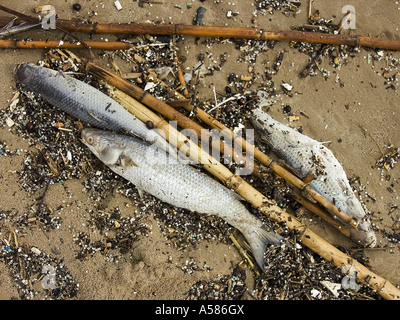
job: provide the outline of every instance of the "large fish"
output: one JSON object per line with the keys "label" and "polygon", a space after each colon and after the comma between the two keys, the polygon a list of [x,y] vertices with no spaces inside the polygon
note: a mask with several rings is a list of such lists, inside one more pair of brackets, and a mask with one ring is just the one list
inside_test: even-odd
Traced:
{"label": "large fish", "polygon": [[244,235],[251,247],[254,256],[259,266],[264,269],[264,253],[268,243],[277,245],[281,243],[283,237],[271,230],[270,226],[264,224],[247,210],[237,197],[235,193],[211,178],[188,165],[183,164],[166,153],[132,137],[91,128],[82,129],[82,140],[95,155],[112,170],[134,184],[138,189],[146,192],[161,200],[177,207],[188,209],[200,213],[219,216],[231,225],[238,229]]}
{"label": "large fish", "polygon": [[252,124],[260,133],[262,141],[266,143],[282,158],[291,166],[296,169],[304,176],[310,173],[315,177],[309,185],[339,208],[358,222],[358,230],[350,228],[350,237],[357,243],[364,246],[372,247],[376,245],[376,237],[369,220],[366,215],[359,201],[355,195],[350,185],[345,172],[343,168],[331,151],[321,143],[279,122],[274,119],[260,108],[254,110],[251,119]]}
{"label": "large fish", "polygon": [[51,104],[78,119],[86,122],[95,127],[117,131],[125,130],[151,143],[158,143],[160,148],[166,148],[166,142],[156,131],[148,129],[145,124],[125,109],[117,102],[92,86],[62,72],[43,67],[38,66],[31,63],[25,63],[18,66],[16,72],[16,79],[26,89],[38,95]]}

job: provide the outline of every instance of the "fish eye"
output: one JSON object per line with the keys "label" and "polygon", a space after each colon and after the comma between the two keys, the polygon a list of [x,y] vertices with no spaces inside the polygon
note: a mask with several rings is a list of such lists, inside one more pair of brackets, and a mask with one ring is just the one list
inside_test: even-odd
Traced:
{"label": "fish eye", "polygon": [[92,136],[88,136],[86,139],[86,140],[89,145],[93,145],[94,143],[94,138]]}

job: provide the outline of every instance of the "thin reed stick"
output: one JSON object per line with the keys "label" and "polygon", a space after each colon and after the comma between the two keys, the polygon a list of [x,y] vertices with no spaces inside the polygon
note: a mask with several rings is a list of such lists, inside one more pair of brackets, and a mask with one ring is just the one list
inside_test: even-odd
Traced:
{"label": "thin reed stick", "polygon": [[117,50],[126,50],[132,48],[132,44],[124,42],[118,41],[85,41],[85,44],[78,42],[73,42],[57,40],[36,40],[28,41],[22,40],[18,41],[10,40],[0,40],[0,48],[11,49],[34,49],[43,48],[48,49],[52,48],[69,49],[87,49],[88,46],[92,49]]}

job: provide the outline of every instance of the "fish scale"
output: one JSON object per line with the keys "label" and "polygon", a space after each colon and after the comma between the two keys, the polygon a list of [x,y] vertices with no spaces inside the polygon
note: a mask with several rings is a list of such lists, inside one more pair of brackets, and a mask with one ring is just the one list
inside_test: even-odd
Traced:
{"label": "fish scale", "polygon": [[309,184],[310,186],[339,208],[358,222],[358,230],[351,228],[350,232],[350,236],[356,242],[362,245],[372,247],[376,245],[376,237],[369,220],[366,216],[365,212],[350,186],[347,176],[343,168],[332,152],[321,143],[277,121],[259,108],[253,110],[251,121],[254,127],[260,132],[262,141],[268,144],[273,150],[273,151],[304,176],[311,173],[314,177]]}
{"label": "fish scale", "polygon": [[208,176],[194,168],[181,162],[162,151],[131,137],[91,128],[84,128],[82,132],[82,140],[94,154],[112,170],[132,183],[140,190],[144,191],[169,204],[200,213],[219,216],[240,231],[245,237],[250,245],[254,256],[259,266],[264,269],[264,253],[268,243],[278,245],[284,238],[276,233],[267,225],[250,213],[240,201],[235,193]]}

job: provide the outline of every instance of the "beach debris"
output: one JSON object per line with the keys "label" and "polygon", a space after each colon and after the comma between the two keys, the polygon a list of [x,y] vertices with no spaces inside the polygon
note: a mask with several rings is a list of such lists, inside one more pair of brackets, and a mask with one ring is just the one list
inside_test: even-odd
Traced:
{"label": "beach debris", "polygon": [[115,0],[117,1],[114,1],[114,4],[116,8],[118,11],[122,10],[122,6],[119,0]]}
{"label": "beach debris", "polygon": [[149,226],[141,222],[142,214],[133,214],[127,217],[122,216],[120,207],[116,207],[106,211],[96,208],[88,210],[89,218],[87,223],[89,227],[98,229],[101,235],[100,240],[92,240],[90,234],[83,232],[79,232],[74,235],[74,242],[79,246],[80,250],[76,257],[81,260],[86,259],[91,255],[98,252],[106,256],[109,261],[118,262],[124,259],[123,255],[128,253],[134,243],[142,236],[147,236],[150,231]]}
{"label": "beach debris", "polygon": [[207,9],[203,7],[200,7],[196,10],[196,14],[194,18],[193,23],[195,25],[202,26],[203,24],[203,22],[202,21],[207,10]]}
{"label": "beach debris", "polygon": [[232,9],[228,9],[227,13],[226,14],[227,18],[231,18],[239,15],[239,12],[237,11],[233,11]]}
{"label": "beach debris", "polygon": [[267,250],[265,256],[266,257],[267,271],[256,278],[252,296],[260,300],[278,300],[282,299],[293,300],[327,300],[356,300],[360,299],[361,295],[369,296],[373,299],[377,298],[376,294],[369,291],[365,284],[359,287],[357,292],[344,290],[341,286],[344,276],[341,272],[334,268],[330,263],[311,251],[307,247],[291,246],[286,245],[279,247],[272,247]]}
{"label": "beach debris", "polygon": [[282,83],[282,85],[281,85],[283,89],[287,91],[287,92],[291,92],[293,88],[293,86],[287,83]]}
{"label": "beach debris", "polygon": [[[229,35],[232,37],[263,40],[275,40],[275,39],[298,42],[301,47],[304,42],[343,45],[355,47],[363,46],[383,49],[400,50],[400,40],[375,37],[344,36],[339,34],[329,34],[327,35],[323,32],[307,32],[296,30],[284,31],[266,32],[262,29],[247,27],[215,27],[196,25],[197,19],[194,23],[196,27],[191,26],[169,24],[135,23],[125,23],[111,24],[108,22],[86,22],[84,27],[75,21],[57,19],[57,28],[70,32],[74,31],[92,33],[101,33],[102,30],[108,33],[126,33],[136,34],[148,29],[148,34],[188,35],[218,37],[225,37]],[[0,5],[0,10],[13,14],[26,20],[37,22],[37,18],[28,16]],[[292,12],[300,6],[300,2],[289,2],[287,7],[291,8],[288,12]],[[23,46],[22,43],[18,45],[23,48],[27,48],[31,46]],[[82,46],[87,49],[89,46]],[[280,2],[275,5],[280,5]]]}
{"label": "beach debris", "polygon": [[73,10],[76,11],[80,11],[81,9],[81,5],[78,3],[74,3],[72,6]]}
{"label": "beach debris", "polygon": [[379,160],[377,160],[376,164],[378,168],[383,168],[388,171],[394,168],[395,164],[397,163],[400,158],[400,148],[390,147],[388,152],[384,154],[383,155]]}
{"label": "beach debris", "polygon": [[233,269],[231,274],[221,276],[215,279],[208,280],[201,280],[192,285],[186,294],[187,296],[186,300],[241,300],[246,291],[246,286],[245,282],[246,278],[246,270],[242,266],[236,265]]}
{"label": "beach debris", "polygon": [[321,284],[326,288],[333,294],[335,298],[338,298],[339,296],[339,292],[338,292],[342,287],[341,283],[334,283],[327,280],[323,280],[322,282],[321,280]]}
{"label": "beach debris", "polygon": [[322,294],[321,291],[320,291],[317,289],[314,288],[310,290],[312,291],[310,292],[312,297],[316,299],[320,299],[322,298]]}
{"label": "beach debris", "polygon": [[266,15],[269,14],[273,15],[276,12],[281,12],[286,15],[295,15],[302,11],[298,8],[301,6],[301,1],[285,0],[276,1],[260,0],[254,0],[254,4],[257,10],[256,12],[253,12],[253,15],[258,14]]}
{"label": "beach debris", "polygon": [[279,51],[274,62],[273,67],[272,67],[276,74],[278,72],[282,65],[282,62],[284,57],[284,53],[283,51]]}
{"label": "beach debris", "polygon": [[57,165],[55,161],[52,157],[49,150],[44,150],[43,157],[47,163],[49,167],[54,174],[54,175],[58,176],[59,174],[59,170]]}
{"label": "beach debris", "polygon": [[7,117],[6,119],[6,123],[8,127],[12,127],[15,123],[11,118]]}
{"label": "beach debris", "polygon": [[[2,250],[0,250],[0,261],[6,264],[9,269],[18,293],[18,298],[22,300],[40,299],[57,300],[71,299],[77,296],[79,289],[79,285],[62,260],[56,259],[47,254],[35,246],[30,246],[26,244],[22,245],[15,243],[10,243],[5,239],[1,239],[0,243]],[[52,272],[48,272],[50,269]]]}
{"label": "beach debris", "polygon": [[335,33],[340,33],[343,28],[348,28],[349,26],[354,24],[355,26],[355,12],[353,12],[349,10],[346,14],[342,19],[340,23],[335,31]]}
{"label": "beach debris", "polygon": [[[236,114],[237,110],[236,100],[231,100],[233,101],[228,101],[233,103],[233,105],[229,105],[229,110],[231,110],[227,115],[229,114],[234,115]],[[113,181],[113,179],[115,179],[116,178],[111,176],[113,175],[109,175],[106,173],[102,173],[102,174],[97,176],[102,177],[107,177]],[[43,138],[49,139],[47,137],[46,137],[48,133],[44,132],[43,133]],[[244,98],[245,102],[251,101],[251,99],[249,99],[246,97]],[[42,128],[42,125],[39,125],[39,123],[37,123],[37,128]],[[109,186],[108,186],[105,184],[104,183],[103,187],[109,189]],[[231,117],[227,117],[228,121],[230,121],[234,122],[234,120],[229,120],[230,118]],[[177,228],[175,230],[180,229],[179,224],[177,224]],[[169,208],[169,212],[172,212],[172,210],[173,209]],[[162,216],[162,214],[161,212],[158,216],[158,217]],[[74,129],[74,133],[76,136],[76,132]],[[181,215],[178,217],[182,216],[182,217],[187,215]],[[225,113],[223,113],[224,118],[225,117]],[[79,155],[77,155],[78,160],[79,159]],[[173,223],[175,223],[176,224],[175,220]],[[74,157],[75,159],[75,155],[74,153]],[[16,120],[15,118],[12,119]],[[65,136],[62,137],[66,138]],[[114,185],[115,187],[115,184],[111,184]],[[232,116],[233,118],[235,117],[233,116]],[[201,237],[202,236],[198,237],[201,238]],[[251,97],[250,95],[249,97]],[[56,112],[55,114],[57,114]],[[47,140],[49,141],[51,140]],[[158,208],[157,210],[159,210]],[[243,99],[242,100],[243,102]],[[15,130],[15,127],[14,128]],[[91,161],[92,163],[92,160]],[[100,181],[100,178],[99,179]],[[287,295],[286,296],[287,298]]]}

